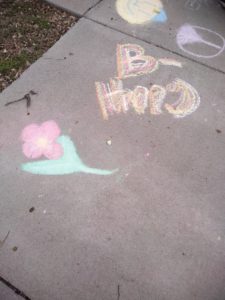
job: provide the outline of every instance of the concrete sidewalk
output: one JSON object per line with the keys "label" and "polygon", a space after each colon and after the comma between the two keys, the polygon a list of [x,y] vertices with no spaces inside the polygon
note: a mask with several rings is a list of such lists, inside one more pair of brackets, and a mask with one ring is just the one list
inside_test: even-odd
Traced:
{"label": "concrete sidewalk", "polygon": [[62,0],[64,1],[58,0],[46,0],[46,2],[47,2],[71,13],[82,16],[84,15],[97,4],[102,0]]}
{"label": "concrete sidewalk", "polygon": [[[105,0],[94,7],[97,1],[84,9],[92,8],[79,22],[17,80],[0,95],[1,150],[0,229],[0,241],[10,232],[8,238],[0,249],[0,275],[33,300],[112,300],[191,300],[220,300],[225,298],[225,220],[224,183],[225,177],[224,154],[225,111],[224,106],[225,91],[223,83],[225,78],[224,52],[219,53],[219,37],[193,26],[204,27],[225,36],[223,11],[206,1],[198,1],[202,5],[192,13],[186,1],[183,6],[176,1],[164,1],[164,9],[167,14],[167,21],[145,25],[130,25],[117,14],[114,1]],[[62,131],[56,142],[63,146],[64,156],[57,160],[33,163],[47,158],[42,157],[35,160],[28,158],[29,151],[23,153],[21,135],[24,128],[34,123],[40,124],[52,119]],[[185,52],[176,45],[175,27],[187,24],[193,25],[184,29],[211,42],[210,48],[182,42]],[[32,96],[28,116],[25,102],[20,102],[6,106],[7,102],[21,98],[31,90],[39,93]],[[29,144],[40,132],[40,128],[29,127],[29,132],[23,133]],[[0,299],[14,299],[11,292],[0,286]],[[205,10],[213,15],[208,23],[201,24]],[[149,29],[153,34],[144,40],[142,34],[141,26]],[[165,38],[170,29],[170,22],[174,23],[173,39]],[[207,56],[217,55],[211,58],[194,57],[190,52]],[[57,132],[55,128],[46,132],[50,135]],[[180,18],[181,12],[184,16],[182,24]],[[114,17],[119,21],[113,25]]]}

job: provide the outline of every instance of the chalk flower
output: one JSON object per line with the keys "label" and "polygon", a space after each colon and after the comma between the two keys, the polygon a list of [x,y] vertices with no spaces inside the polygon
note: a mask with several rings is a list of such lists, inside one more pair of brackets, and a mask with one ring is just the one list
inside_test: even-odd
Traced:
{"label": "chalk flower", "polygon": [[23,152],[25,156],[29,158],[34,159],[44,156],[49,159],[59,159],[63,154],[63,149],[61,145],[56,141],[60,134],[60,129],[57,124],[53,121],[48,121],[43,123],[39,126],[38,124],[31,124],[27,126],[23,129],[21,137],[23,142],[24,142],[23,147]]}

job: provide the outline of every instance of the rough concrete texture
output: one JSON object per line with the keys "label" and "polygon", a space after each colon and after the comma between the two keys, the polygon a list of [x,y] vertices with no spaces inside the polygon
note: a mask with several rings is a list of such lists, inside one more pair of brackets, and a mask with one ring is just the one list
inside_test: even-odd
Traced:
{"label": "rough concrete texture", "polygon": [[[128,34],[164,48],[174,52],[183,55],[219,70],[225,72],[225,51],[222,51],[221,54],[213,58],[204,58],[190,55],[179,48],[176,42],[177,33],[181,27],[186,24],[203,27],[222,35],[222,40],[218,35],[199,29],[194,28],[200,36],[205,40],[213,43],[221,48],[225,43],[223,39],[225,37],[224,32],[225,21],[224,12],[216,0],[212,1],[194,0],[162,0],[167,17],[167,21],[165,23],[155,22],[147,22],[146,24],[140,25],[130,24],[118,15],[116,8],[116,0],[106,0],[101,2],[87,14],[87,17],[92,19]],[[216,55],[220,50],[201,42],[192,44],[190,43],[185,45],[184,48],[198,55]],[[128,0],[123,0],[128,3],[137,3],[135,7],[138,9],[138,3],[144,2],[141,0],[136,1]],[[157,2],[156,0],[151,0],[152,3]],[[139,3],[140,9],[144,9],[143,8]],[[187,34],[185,34],[185,38],[187,38]],[[193,34],[190,35],[193,39]]]}
{"label": "rough concrete texture", "polygon": [[10,289],[4,285],[5,284],[0,283],[0,297],[1,297],[0,299],[5,300],[21,300],[23,299],[19,296],[15,294],[15,292]]}
{"label": "rough concrete texture", "polygon": [[44,0],[47,2],[58,7],[75,14],[78,15],[82,15],[90,9],[100,1],[98,0]]}
{"label": "rough concrete texture", "polygon": [[[0,252],[0,265],[1,275],[21,289],[33,300],[101,300],[191,300],[220,300],[225,298],[225,239],[224,146],[225,120],[223,74],[157,47],[85,19],[79,22],[0,96],[1,148],[0,230],[3,237],[10,229],[10,234]],[[195,112],[185,118],[177,119],[165,112],[159,116],[150,115],[148,108],[144,115],[138,115],[131,108],[128,113],[111,116],[108,121],[103,121],[95,92],[95,81],[107,81],[117,75],[116,56],[117,44],[134,43],[143,47],[147,54],[157,58],[170,57],[183,63],[183,68],[162,66],[154,73],[123,80],[125,88],[132,88],[136,85],[160,84],[164,86],[178,77],[190,83],[201,95],[201,105]],[[64,134],[69,135],[75,143],[79,154],[85,163],[93,167],[108,169],[120,168],[118,172],[110,176],[98,176],[79,173],[61,176],[44,176],[27,174],[19,169],[22,163],[29,161],[23,154],[20,136],[22,129],[31,122],[39,123],[55,119]],[[33,97],[29,117],[26,113],[25,102],[5,107],[6,102],[20,98],[31,89],[39,93]],[[16,246],[19,250],[11,251]],[[31,207],[36,209],[29,213]],[[221,66],[224,60],[220,57]]]}

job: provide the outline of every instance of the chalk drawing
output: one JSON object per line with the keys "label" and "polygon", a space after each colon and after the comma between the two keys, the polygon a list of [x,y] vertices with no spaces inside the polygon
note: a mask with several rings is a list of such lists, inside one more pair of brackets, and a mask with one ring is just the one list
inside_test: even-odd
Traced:
{"label": "chalk drawing", "polygon": [[185,3],[185,7],[190,9],[193,10],[199,10],[201,6],[202,1],[200,0],[187,0]]}
{"label": "chalk drawing", "polygon": [[[144,114],[149,104],[149,110],[151,114],[158,115],[163,113],[162,109],[163,107],[176,118],[182,118],[194,112],[200,106],[200,97],[197,91],[188,83],[180,79],[177,79],[170,84],[168,84],[165,88],[159,85],[154,85],[147,89],[146,87],[136,86],[133,91],[129,89],[124,89],[122,81],[118,79],[110,79],[110,83],[106,84],[102,82],[96,82],[96,91],[97,97],[100,107],[102,113],[103,119],[108,120],[110,115],[116,114],[125,113],[132,107],[137,114]],[[176,93],[180,95],[177,101],[172,104],[165,103],[165,99],[168,93]]]}
{"label": "chalk drawing", "polygon": [[23,152],[26,157],[33,159],[40,158],[42,155],[49,159],[56,159],[60,158],[63,154],[63,149],[61,145],[56,141],[59,136],[61,132],[59,127],[53,120],[42,123],[40,126],[37,124],[31,124],[25,127],[22,132],[21,137],[23,144]]}
{"label": "chalk drawing", "polygon": [[[105,170],[93,168],[86,166],[81,159],[78,154],[75,146],[73,142],[69,136],[59,135],[58,126],[54,121],[48,121],[39,126],[36,124],[32,124],[28,126],[23,130],[22,135],[22,139],[26,143],[31,143],[30,148],[27,148],[24,152],[24,146],[23,151],[26,156],[30,158],[37,158],[43,155],[50,159],[48,160],[43,160],[32,162],[22,164],[21,168],[22,170],[33,174],[46,175],[60,175],[71,174],[81,172],[90,174],[101,175],[110,175],[119,170]],[[47,142],[52,141],[56,144],[60,146],[60,156],[58,150],[56,152]],[[44,129],[45,136],[42,133],[41,138],[44,140],[39,140],[40,134],[36,132],[39,130],[40,131]],[[52,124],[56,125],[55,130],[52,131]],[[34,141],[38,141],[37,145]],[[31,135],[33,131],[34,136]],[[51,147],[50,151],[48,147]],[[56,139],[56,135],[58,136]]]}
{"label": "chalk drawing", "polygon": [[185,3],[185,7],[192,10],[196,10],[196,11],[200,9],[203,6],[208,7],[212,5],[214,6],[218,6],[220,5],[216,2],[218,1],[212,0],[187,0]]}
{"label": "chalk drawing", "polygon": [[134,109],[138,114],[143,114],[148,105],[148,89],[144,87],[140,86],[135,87],[134,91],[128,89],[124,90],[122,81],[115,79],[110,79],[110,83],[106,85],[102,82],[96,82],[96,90],[97,96],[100,106],[103,117],[106,121],[109,117],[109,115],[113,115],[115,113],[119,114],[120,112],[126,113],[129,109],[132,105]]}
{"label": "chalk drawing", "polygon": [[167,20],[167,16],[163,8],[163,3],[159,0],[117,0],[116,3],[116,7],[117,11],[121,18],[122,18],[126,21],[131,24],[145,24],[145,23],[153,21],[158,22],[166,22]]}
{"label": "chalk drawing", "polygon": [[[190,55],[201,58],[213,58],[219,55],[224,51],[225,47],[225,40],[221,35],[216,32],[206,28],[198,26],[193,26],[188,24],[184,24],[179,30],[176,38],[179,48]],[[215,53],[208,55],[204,54],[200,54],[190,50],[189,49],[192,45],[196,45],[197,44],[201,44],[205,46],[207,46],[201,49],[201,51],[205,51],[206,47],[211,50]],[[205,33],[210,33],[213,38],[213,36],[215,37],[221,41],[220,45],[214,43],[204,39],[200,34],[202,31],[203,35]]]}
{"label": "chalk drawing", "polygon": [[121,45],[117,45],[117,64],[118,78],[120,79],[142,75],[151,73],[157,70],[160,64],[170,66],[182,67],[182,64],[176,60],[167,58],[157,59],[151,56],[144,55],[145,51],[141,46],[134,44],[125,44]]}
{"label": "chalk drawing", "polygon": [[199,107],[200,103],[200,97],[198,93],[195,88],[188,83],[183,80],[179,79],[175,79],[172,83],[167,85],[166,88],[167,92],[174,93],[179,93],[180,95],[179,99],[173,104],[172,105],[167,103],[165,104],[165,108],[168,112],[172,114],[177,118],[181,118],[191,114],[192,113]]}
{"label": "chalk drawing", "polygon": [[162,114],[162,107],[164,100],[166,96],[166,89],[163,87],[159,85],[154,85],[150,88],[149,93],[150,111],[151,114],[156,115]]}

